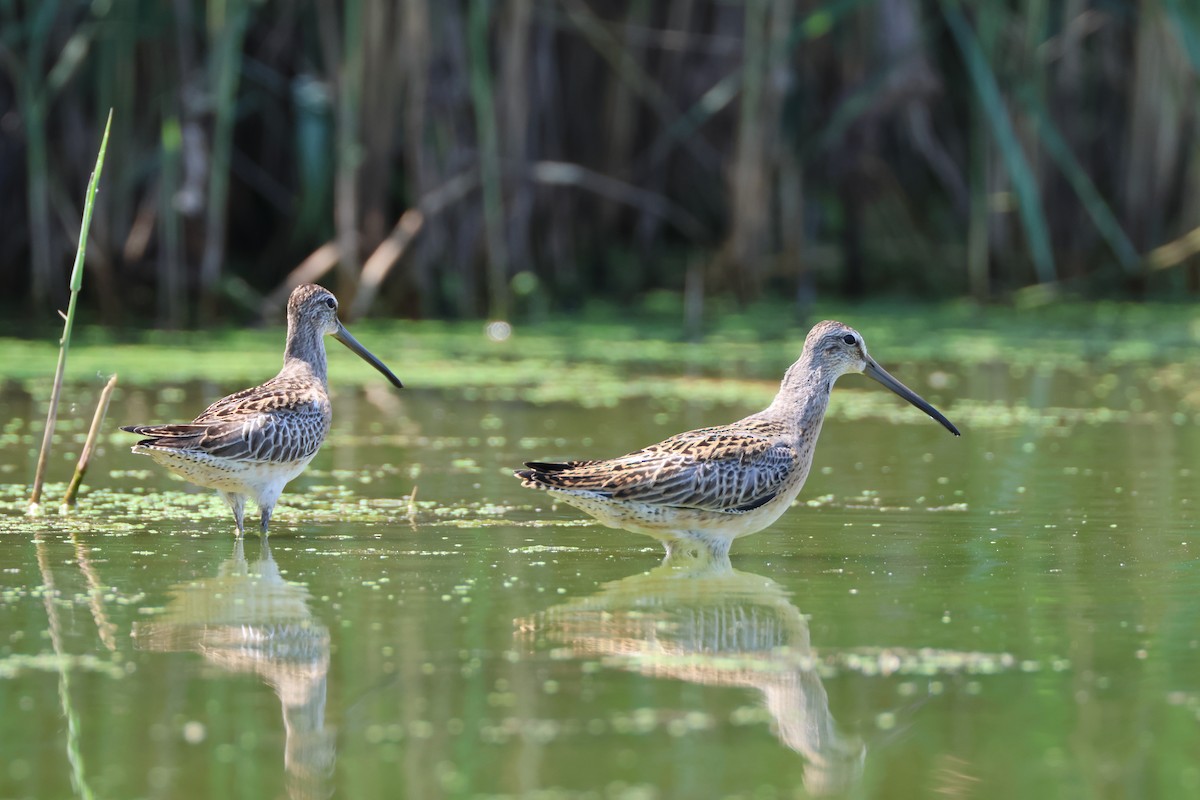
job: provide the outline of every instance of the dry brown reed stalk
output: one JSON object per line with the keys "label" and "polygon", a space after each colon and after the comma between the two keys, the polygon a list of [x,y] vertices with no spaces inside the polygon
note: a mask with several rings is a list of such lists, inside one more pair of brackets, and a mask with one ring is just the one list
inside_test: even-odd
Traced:
{"label": "dry brown reed stalk", "polygon": [[1197,227],[1180,237],[1166,244],[1157,247],[1146,256],[1145,261],[1148,269],[1157,271],[1173,267],[1200,253],[1200,227]]}
{"label": "dry brown reed stalk", "polygon": [[63,510],[74,507],[78,492],[88,468],[100,427],[103,423],[113,390],[117,382],[117,375],[113,374],[108,381],[102,391],[96,409],[84,446],[81,451],[73,477],[63,498],[62,505]]}
{"label": "dry brown reed stalk", "polygon": [[337,242],[329,241],[317,248],[289,273],[283,282],[265,296],[260,311],[263,317],[272,317],[278,315],[284,308],[291,291],[301,284],[315,282],[336,266],[339,259],[339,250]]}
{"label": "dry brown reed stalk", "polygon": [[363,317],[369,310],[382,283],[399,260],[403,257],[415,238],[425,226],[428,219],[435,218],[448,207],[460,201],[470,192],[478,186],[480,176],[473,170],[455,176],[441,186],[425,195],[418,206],[407,210],[402,214],[389,235],[381,242],[364,263],[358,292],[349,307],[348,319]]}

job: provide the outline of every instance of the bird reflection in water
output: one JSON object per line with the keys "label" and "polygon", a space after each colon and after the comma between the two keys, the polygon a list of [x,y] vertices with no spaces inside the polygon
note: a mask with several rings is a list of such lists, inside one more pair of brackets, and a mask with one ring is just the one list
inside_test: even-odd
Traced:
{"label": "bird reflection in water", "polygon": [[861,739],[840,733],[830,711],[828,699],[812,654],[807,620],[777,583],[765,577],[733,569],[727,556],[713,556],[701,548],[671,556],[656,569],[605,584],[598,594],[574,600],[515,622],[520,635],[568,650],[577,658],[601,658],[604,664],[658,678],[667,678],[712,686],[738,686],[758,690],[778,741],[804,758],[804,789],[813,797],[842,793],[860,782],[867,748]]}
{"label": "bird reflection in water", "polygon": [[160,652],[197,651],[207,662],[229,673],[254,673],[275,690],[281,702],[285,735],[284,769],[290,798],[327,797],[335,755],[334,733],[325,727],[326,686],[330,659],[330,636],[328,628],[315,619],[308,605],[309,594],[305,587],[283,579],[264,536],[258,561],[246,562],[241,538],[236,541],[232,557],[222,563],[216,576],[174,585],[164,613],[152,621],[136,624],[133,633],[139,649]]}

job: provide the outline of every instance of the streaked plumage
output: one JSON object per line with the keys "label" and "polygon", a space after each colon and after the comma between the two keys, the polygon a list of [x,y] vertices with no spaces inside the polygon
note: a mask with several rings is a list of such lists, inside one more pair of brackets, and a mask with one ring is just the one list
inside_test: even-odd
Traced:
{"label": "streaked plumage", "polygon": [[332,413],[328,392],[324,335],[332,335],[385,375],[397,388],[402,385],[386,366],[359,344],[337,320],[337,301],[327,289],[309,283],[295,288],[288,301],[288,329],[283,368],[275,377],[260,386],[238,392],[215,402],[190,423],[122,427],[145,438],[132,447],[134,453],[145,454],[190,482],[220,491],[233,511],[239,535],[244,531],[243,519],[245,499],[252,496],[259,508],[261,529],[266,534],[272,511],[285,485],[300,474],[317,453],[329,431]]}
{"label": "streaked plumage", "polygon": [[685,432],[630,454],[613,459],[559,463],[531,462],[515,473],[527,487],[547,490],[556,498],[580,508],[607,525],[652,535],[664,541],[669,553],[681,544],[699,544],[718,554],[727,553],[733,539],[762,530],[781,516],[798,494],[808,474],[834,381],[846,372],[864,372],[921,409],[958,436],[958,430],[935,409],[885,371],[868,355],[861,334],[838,322],[827,321],[814,326],[806,338],[802,354],[785,375],[780,389],[770,407],[731,424]]}

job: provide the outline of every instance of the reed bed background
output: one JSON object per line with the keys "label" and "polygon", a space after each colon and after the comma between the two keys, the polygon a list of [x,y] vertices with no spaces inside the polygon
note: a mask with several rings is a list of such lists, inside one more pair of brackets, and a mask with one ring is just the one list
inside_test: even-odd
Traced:
{"label": "reed bed background", "polygon": [[20,316],[63,305],[82,212],[80,200],[108,108],[115,109],[108,165],[87,251],[86,309],[107,323],[138,319],[181,328],[237,313],[277,313],[291,283],[328,274],[349,314],[508,318],[576,308],[594,297],[622,302],[662,289],[697,314],[706,298],[784,296],[803,304],[819,292],[994,299],[1033,285],[1108,296],[1172,295],[1200,289],[1200,116],[1200,5],[1182,0],[827,0],[208,0],[0,0],[0,301]]}

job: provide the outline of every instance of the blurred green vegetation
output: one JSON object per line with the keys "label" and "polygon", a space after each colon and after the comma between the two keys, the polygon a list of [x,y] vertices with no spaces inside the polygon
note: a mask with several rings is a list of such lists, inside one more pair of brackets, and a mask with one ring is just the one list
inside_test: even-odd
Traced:
{"label": "blurred green vegetation", "polygon": [[[352,328],[356,337],[414,388],[510,394],[518,389],[526,400],[579,402],[589,405],[632,396],[687,397],[696,401],[769,402],[786,367],[798,357],[810,320],[789,320],[786,302],[759,302],[740,312],[733,300],[718,301],[704,339],[690,340],[679,320],[680,300],[661,293],[631,307],[595,301],[575,315],[556,315],[539,323],[496,330],[480,322],[450,321],[405,322],[361,321]],[[952,372],[991,364],[1014,370],[1117,368],[1136,365],[1165,366],[1200,399],[1200,311],[1185,303],[1061,302],[1029,308],[997,307],[982,317],[971,300],[931,304],[886,302],[821,305],[822,316],[842,319],[861,330],[874,356],[885,365],[912,363],[952,367]],[[284,330],[222,327],[199,332],[124,331],[91,325],[76,330],[67,380],[100,384],[102,376],[118,371],[125,386],[206,380],[234,388],[269,378],[280,359]],[[48,383],[47,366],[54,358],[55,344],[47,340],[0,338],[0,381],[24,385]],[[379,384],[378,372],[330,341],[331,381],[335,386]]]}
{"label": "blurred green vegetation", "polygon": [[678,294],[688,326],[698,331],[716,299],[733,298],[740,309],[765,296],[807,309],[817,295],[1003,298],[1029,285],[1134,300],[1200,289],[1200,119],[1200,5],[1182,0],[1015,0],[1004,4],[966,0],[447,0],[47,0],[37,3],[2,0],[0,7],[0,282],[8,306],[25,317],[62,305],[81,212],[78,201],[108,108],[115,108],[111,155],[88,253],[87,304],[110,326],[136,318],[172,328],[211,323],[217,317],[276,315],[291,284],[328,277],[350,318],[373,312],[417,318],[541,318],[603,297],[618,302],[659,290]]}

